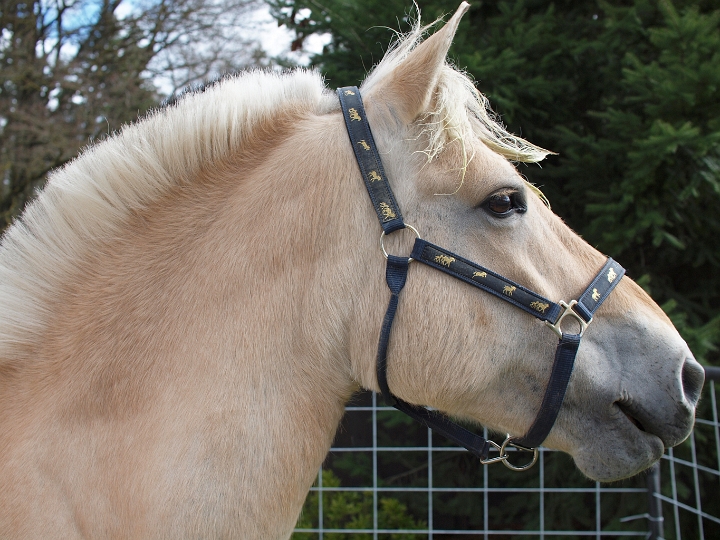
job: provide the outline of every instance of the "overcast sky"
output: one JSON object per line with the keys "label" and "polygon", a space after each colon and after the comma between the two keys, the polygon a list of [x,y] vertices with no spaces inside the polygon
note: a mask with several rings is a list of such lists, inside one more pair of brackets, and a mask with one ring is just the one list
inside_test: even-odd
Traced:
{"label": "overcast sky", "polygon": [[[292,40],[292,34],[285,26],[279,27],[276,20],[270,14],[268,6],[264,4],[254,15],[248,35],[259,39],[263,47],[271,57],[283,54],[304,65],[308,63],[311,55],[322,51],[323,46],[331,40],[329,35],[320,36],[313,34],[304,40],[302,51],[291,53],[290,48]],[[302,9],[298,15],[303,16]]]}

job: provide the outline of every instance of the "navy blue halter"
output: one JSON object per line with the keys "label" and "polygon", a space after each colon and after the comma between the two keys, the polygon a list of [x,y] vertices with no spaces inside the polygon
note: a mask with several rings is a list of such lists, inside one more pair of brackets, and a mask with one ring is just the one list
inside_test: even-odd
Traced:
{"label": "navy blue halter", "polygon": [[[501,461],[511,469],[523,470],[533,465],[537,456],[537,448],[546,438],[555,422],[564,398],[582,336],[594,313],[612,291],[625,273],[623,268],[610,258],[578,300],[556,303],[484,267],[417,237],[410,258],[387,255],[386,280],[391,293],[391,298],[382,326],[377,355],[377,373],[378,383],[385,400],[394,407],[467,449],[484,463]],[[393,395],[387,381],[387,350],[400,293],[406,282],[409,262],[417,260],[489,293],[546,322],[558,335],[559,340],[549,381],[539,412],[526,434],[518,438],[508,436],[502,445],[486,440],[451,421],[441,412],[408,403]],[[367,120],[359,89],[355,87],[344,87],[337,90],[348,133],[361,173],[384,235],[407,227],[389,184]],[[516,468],[508,462],[505,450],[508,445],[535,452],[532,463]],[[562,322],[567,318],[573,319],[580,328],[579,332],[571,333],[562,331]],[[491,445],[501,452],[498,458],[487,459]]]}

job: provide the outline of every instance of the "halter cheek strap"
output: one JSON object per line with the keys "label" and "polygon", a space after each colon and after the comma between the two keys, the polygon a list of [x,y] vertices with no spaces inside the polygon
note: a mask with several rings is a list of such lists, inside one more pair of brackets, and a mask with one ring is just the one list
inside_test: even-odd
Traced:
{"label": "halter cheek strap", "polygon": [[[532,466],[537,458],[537,448],[545,439],[554,425],[566,392],[582,336],[595,312],[612,291],[626,271],[609,257],[603,268],[576,301],[556,303],[484,267],[417,237],[410,259],[387,255],[386,280],[392,296],[381,329],[376,366],[378,383],[386,402],[423,424],[469,450],[485,464],[500,461],[513,470],[523,470]],[[440,412],[408,403],[393,395],[387,382],[387,354],[393,321],[398,307],[400,293],[406,282],[409,265],[414,259],[495,296],[545,322],[558,335],[559,340],[550,377],[540,409],[528,432],[521,438],[508,437],[502,445],[484,439],[453,422]],[[365,113],[359,89],[355,87],[344,87],[337,90],[349,137],[364,181],[384,235],[406,227],[384,171]],[[508,445],[535,451],[533,461],[525,466],[517,467],[510,464],[505,450]],[[580,327],[577,333],[562,332],[562,322],[569,317]],[[490,446],[496,447],[500,454],[497,458],[488,459]]]}

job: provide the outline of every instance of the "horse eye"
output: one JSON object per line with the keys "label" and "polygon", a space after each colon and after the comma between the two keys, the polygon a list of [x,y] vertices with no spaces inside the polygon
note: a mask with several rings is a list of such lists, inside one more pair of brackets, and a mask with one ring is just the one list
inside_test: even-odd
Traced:
{"label": "horse eye", "polygon": [[505,218],[517,214],[521,214],[527,210],[526,205],[521,192],[507,188],[496,192],[486,199],[479,206],[495,218]]}
{"label": "horse eye", "polygon": [[526,207],[519,192],[511,191],[504,191],[490,196],[483,205],[494,217],[504,218],[516,213],[522,213],[526,211]]}
{"label": "horse eye", "polygon": [[509,194],[499,194],[497,195],[493,195],[488,201],[488,209],[495,214],[501,215],[506,214],[512,210],[513,206],[513,202]]}

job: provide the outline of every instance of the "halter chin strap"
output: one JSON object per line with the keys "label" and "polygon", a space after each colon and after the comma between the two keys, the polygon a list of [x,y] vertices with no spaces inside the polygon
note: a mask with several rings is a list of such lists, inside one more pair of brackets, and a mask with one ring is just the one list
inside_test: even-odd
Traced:
{"label": "halter chin strap", "polygon": [[[377,355],[377,374],[378,384],[386,401],[394,407],[467,449],[484,463],[500,461],[512,469],[523,470],[534,464],[535,460],[527,466],[515,467],[508,462],[505,450],[508,444],[522,449],[535,450],[545,439],[554,425],[566,392],[582,336],[595,312],[619,282],[626,271],[611,258],[577,300],[556,303],[484,267],[417,237],[410,258],[387,256],[386,280],[391,293],[391,298],[382,326]],[[398,307],[399,295],[406,282],[409,265],[414,259],[491,294],[543,321],[558,335],[559,340],[550,377],[540,409],[528,432],[522,437],[516,438],[509,436],[501,446],[463,428],[438,411],[408,403],[393,395],[387,382],[387,353],[393,321]],[[384,235],[406,227],[384,171],[365,113],[359,89],[355,87],[344,87],[337,90],[351,143],[368,192]],[[576,333],[563,332],[562,323],[569,318],[574,320],[579,329]],[[487,459],[491,445],[501,452],[498,458]]]}

